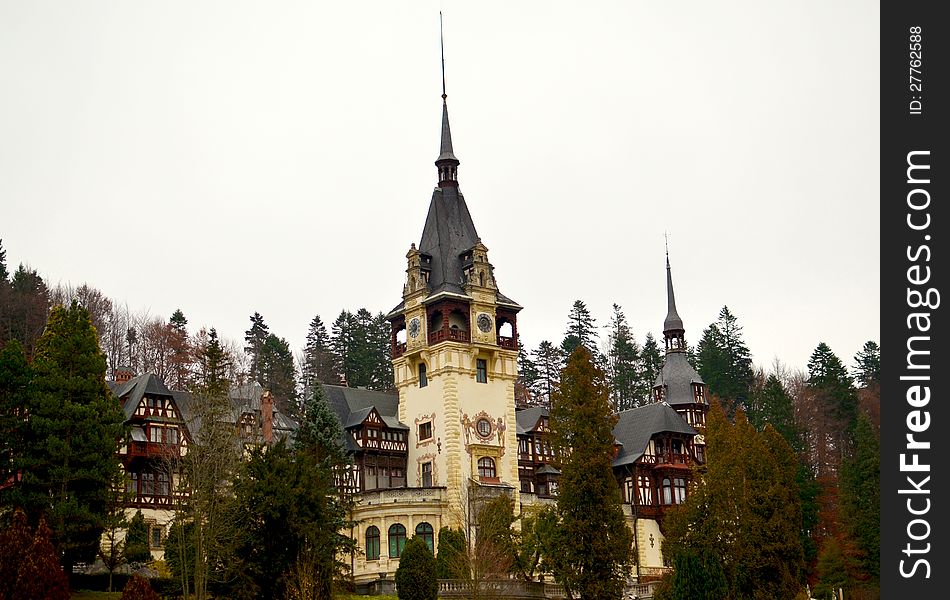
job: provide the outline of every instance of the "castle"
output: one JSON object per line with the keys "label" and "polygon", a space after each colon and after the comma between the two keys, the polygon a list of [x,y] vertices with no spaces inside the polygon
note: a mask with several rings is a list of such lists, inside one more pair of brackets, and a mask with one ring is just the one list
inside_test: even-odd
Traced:
{"label": "castle", "polygon": [[[542,408],[515,409],[518,344],[517,316],[522,307],[500,291],[486,247],[477,233],[458,182],[459,161],[454,154],[446,97],[443,93],[440,153],[436,161],[437,179],[419,245],[410,246],[401,302],[390,311],[392,360],[397,394],[326,385],[324,394],[344,429],[344,441],[354,465],[345,484],[356,498],[353,536],[361,550],[350,559],[354,580],[360,590],[386,589],[391,583],[407,538],[420,535],[434,551],[441,526],[467,527],[474,497],[508,493],[518,509],[557,498],[558,474],[547,437],[549,412]],[[653,388],[653,403],[618,413],[614,471],[628,525],[634,531],[638,575],[657,574],[665,568],[660,552],[664,510],[685,500],[693,462],[705,460],[703,433],[708,406],[705,384],[686,359],[685,329],[676,309],[670,266],[667,258],[668,314],[664,323],[665,362]],[[120,453],[134,498],[129,508],[142,510],[151,525],[152,552],[160,558],[164,532],[171,520],[173,482],[159,464],[170,452],[186,453],[195,418],[193,401],[188,393],[169,390],[157,376],[122,374],[110,384],[122,403],[133,437]],[[275,409],[271,396],[254,383],[231,391],[233,425],[247,435],[258,433],[265,442],[292,435],[297,423]]]}

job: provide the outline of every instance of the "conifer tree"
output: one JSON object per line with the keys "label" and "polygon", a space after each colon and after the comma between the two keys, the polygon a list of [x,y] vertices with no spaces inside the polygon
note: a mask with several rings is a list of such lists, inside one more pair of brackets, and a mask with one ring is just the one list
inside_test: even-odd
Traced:
{"label": "conifer tree", "polygon": [[652,333],[647,333],[645,339],[642,351],[643,366],[642,371],[642,379],[640,380],[638,396],[642,402],[650,402],[653,386],[663,367],[663,355],[657,342]]}
{"label": "conifer tree", "polygon": [[742,328],[738,324],[737,319],[725,305],[720,312],[718,320],[704,331],[696,351],[699,372],[712,394],[720,398],[730,415],[739,407],[746,408],[754,378],[751,354],[742,337]]}
{"label": "conifer tree", "polygon": [[260,382],[261,376],[260,370],[261,356],[263,348],[269,334],[269,329],[260,313],[256,312],[250,316],[251,326],[245,333],[245,351],[248,356],[250,362],[247,373],[249,380]]}
{"label": "conifer tree", "polygon": [[872,341],[866,341],[861,350],[855,357],[855,365],[853,369],[855,375],[855,379],[862,387],[870,387],[876,384],[879,385],[881,376],[880,353],[880,348],[876,342]]}
{"label": "conifer tree", "polygon": [[317,382],[334,385],[339,384],[340,380],[335,368],[334,359],[330,346],[330,339],[326,328],[319,315],[316,315],[310,323],[307,335],[302,370],[303,397],[308,398]]}
{"label": "conifer tree", "polygon": [[878,585],[880,574],[880,452],[879,443],[872,424],[866,415],[862,414],[858,417],[855,429],[853,454],[843,462],[840,480],[840,495],[842,522],[848,535],[855,543],[859,552],[858,565],[874,587]]}
{"label": "conifer tree", "polygon": [[569,313],[567,329],[561,347],[564,356],[568,357],[579,346],[584,346],[591,354],[593,358],[597,353],[596,339],[599,337],[596,330],[595,321],[585,303],[580,300],[575,300]]}
{"label": "conifer tree", "polygon": [[549,565],[556,579],[564,585],[569,595],[576,594],[593,600],[620,598],[628,568],[632,560],[632,537],[623,517],[620,494],[611,466],[615,441],[611,430],[616,420],[609,403],[609,390],[603,373],[593,364],[591,354],[585,347],[579,347],[571,354],[561,375],[561,381],[552,403],[551,424],[555,449],[561,472],[557,502],[560,525]]}
{"label": "conifer tree", "polygon": [[438,535],[438,552],[436,558],[436,579],[468,579],[466,554],[467,550],[465,534],[461,529],[442,527]]}
{"label": "conifer tree", "polygon": [[540,373],[536,364],[529,355],[520,339],[518,342],[518,357],[517,361],[518,371],[518,377],[516,383],[516,402],[517,406],[532,406],[538,403],[540,377]]}
{"label": "conifer tree", "polygon": [[639,371],[640,355],[640,349],[632,333],[620,306],[616,303],[612,305],[614,313],[610,325],[608,360],[609,366],[609,379],[612,401],[615,411],[619,412],[637,406],[642,398],[637,395],[642,392],[638,385],[641,375]]}
{"label": "conifer tree", "polygon": [[399,565],[395,574],[395,580],[399,600],[436,600],[438,593],[438,584],[435,574],[435,560],[426,543],[421,537],[413,536],[408,540],[399,560]]}
{"label": "conifer tree", "polygon": [[3,248],[2,239],[0,239],[0,286],[6,283],[9,276],[6,264],[6,250]]}
{"label": "conifer tree", "polygon": [[59,563],[56,550],[51,540],[51,532],[46,522],[45,517],[41,517],[30,546],[23,557],[18,570],[17,579],[12,596],[18,600],[68,600],[70,596],[68,577]]}
{"label": "conifer tree", "polygon": [[207,335],[206,343],[198,349],[201,372],[197,387],[205,397],[226,397],[230,386],[229,374],[231,367],[231,360],[227,353],[222,346],[215,328],[211,328]]}
{"label": "conifer tree", "polygon": [[97,336],[86,310],[74,303],[68,308],[57,306],[52,311],[45,331],[38,341],[32,368],[34,374],[27,413],[29,417],[22,459],[22,481],[15,491],[16,501],[34,515],[45,513],[50,520],[57,544],[62,551],[64,565],[68,570],[77,561],[91,562],[96,555],[102,528],[101,522],[110,498],[110,486],[119,468],[116,452],[118,442],[124,435],[124,416],[104,380],[105,358],[99,348]]}
{"label": "conifer tree", "polygon": [[278,409],[285,414],[296,414],[297,402],[296,377],[296,369],[292,353],[286,340],[278,337],[272,333],[268,333],[260,349],[257,363],[258,381],[264,389],[271,391],[277,404]]}
{"label": "conifer tree", "polygon": [[[28,405],[32,372],[22,347],[16,339],[9,341],[0,351],[0,483],[15,478],[25,442],[25,418]],[[0,489],[0,503],[5,504],[11,489]]]}
{"label": "conifer tree", "polygon": [[149,533],[141,509],[136,511],[129,523],[125,541],[125,558],[128,563],[135,563],[142,564],[152,561],[152,556],[149,547]]}
{"label": "conifer tree", "polygon": [[28,268],[21,264],[14,273],[8,285],[0,285],[0,291],[6,290],[4,303],[0,305],[0,343],[4,343],[8,340],[17,339],[23,347],[28,357],[32,357],[37,342],[44,330],[50,308],[50,293],[45,283],[36,270]]}
{"label": "conifer tree", "polygon": [[555,346],[547,340],[543,340],[532,354],[538,370],[539,379],[538,384],[538,392],[543,406],[551,407],[551,399],[559,383],[561,366],[563,362],[563,354],[560,348]]}
{"label": "conifer tree", "polygon": [[344,433],[339,419],[329,406],[322,386],[317,386],[309,399],[305,402],[300,423],[294,443],[294,448],[299,451],[306,451],[315,456],[320,463],[333,468],[345,463],[347,459],[343,445]]}
{"label": "conifer tree", "polygon": [[189,388],[189,369],[192,359],[187,330],[187,319],[181,309],[176,309],[171,316],[168,323],[170,352],[169,363],[170,384],[175,389],[183,390]]}

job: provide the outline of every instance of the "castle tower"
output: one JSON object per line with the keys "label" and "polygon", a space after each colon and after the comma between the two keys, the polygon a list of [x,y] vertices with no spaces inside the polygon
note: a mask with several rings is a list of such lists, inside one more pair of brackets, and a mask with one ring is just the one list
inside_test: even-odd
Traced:
{"label": "castle tower", "polygon": [[701,377],[687,360],[687,349],[683,322],[676,309],[668,251],[666,261],[668,313],[664,322],[664,337],[666,352],[663,366],[655,382],[653,389],[655,402],[664,401],[677,411],[699,434],[694,439],[696,458],[705,463],[705,418],[708,411],[708,397],[705,384]]}
{"label": "castle tower", "polygon": [[478,235],[458,183],[457,169],[460,162],[454,154],[446,98],[443,92],[440,156],[436,161],[438,186],[434,189],[419,245],[412,244],[408,252],[403,301],[387,315],[392,327],[392,354],[395,382],[399,395],[399,420],[410,427],[407,472],[408,487],[445,486],[448,512],[442,516],[445,524],[463,525],[475,489],[480,494],[511,493],[519,503],[518,468],[514,391],[517,368],[517,314],[522,307],[499,291],[487,249]]}

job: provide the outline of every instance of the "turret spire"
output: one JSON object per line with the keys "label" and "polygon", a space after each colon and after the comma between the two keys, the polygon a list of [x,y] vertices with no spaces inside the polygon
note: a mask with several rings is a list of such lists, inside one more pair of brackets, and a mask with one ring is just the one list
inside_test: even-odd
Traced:
{"label": "turret spire", "polygon": [[460,162],[454,155],[447,106],[447,99],[445,79],[444,38],[442,31],[442,14],[440,11],[440,38],[443,94],[442,95],[443,103],[441,137],[440,154],[435,163],[438,170],[439,187],[452,186],[457,187],[457,168]]}
{"label": "turret spire", "polygon": [[684,335],[685,332],[682,320],[677,312],[673,287],[667,241],[666,256],[667,286],[668,304],[668,313],[664,322],[664,335],[667,352],[678,351],[685,352],[686,349]]}

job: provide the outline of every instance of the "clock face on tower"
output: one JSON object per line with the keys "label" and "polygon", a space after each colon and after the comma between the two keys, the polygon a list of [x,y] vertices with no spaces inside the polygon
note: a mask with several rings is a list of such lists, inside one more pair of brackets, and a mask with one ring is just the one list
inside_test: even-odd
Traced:
{"label": "clock face on tower", "polygon": [[492,325],[492,320],[490,316],[486,313],[480,313],[477,318],[477,325],[480,331],[484,333],[488,333],[491,329]]}
{"label": "clock face on tower", "polygon": [[419,318],[413,318],[409,323],[408,327],[408,331],[409,335],[413,338],[417,338],[420,332],[421,326]]}

